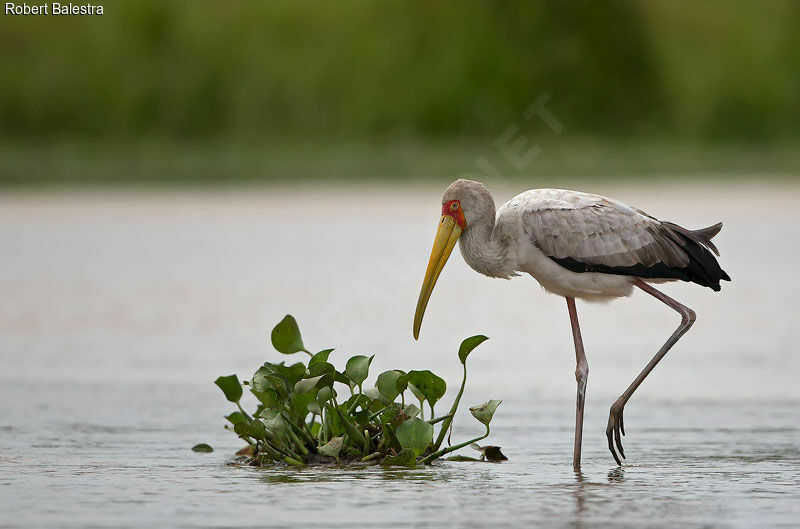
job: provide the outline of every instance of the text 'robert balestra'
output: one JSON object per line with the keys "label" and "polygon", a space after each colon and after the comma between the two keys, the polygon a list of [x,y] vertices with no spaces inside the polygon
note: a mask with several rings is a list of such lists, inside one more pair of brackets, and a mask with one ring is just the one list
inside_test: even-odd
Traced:
{"label": "text 'robert balestra'", "polygon": [[104,10],[102,5],[86,4],[75,4],[69,3],[65,4],[59,3],[41,4],[29,5],[25,3],[21,4],[6,2],[4,12],[5,15],[103,15]]}

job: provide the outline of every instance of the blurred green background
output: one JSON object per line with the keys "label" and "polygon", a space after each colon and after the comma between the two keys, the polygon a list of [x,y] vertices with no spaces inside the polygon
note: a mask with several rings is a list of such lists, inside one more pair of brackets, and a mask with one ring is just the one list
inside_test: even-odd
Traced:
{"label": "blurred green background", "polygon": [[[785,0],[763,2],[621,1],[456,2],[451,0],[303,2],[291,1],[185,1],[131,0],[106,3],[103,17],[0,16],[0,69],[3,73],[0,119],[0,182],[6,185],[143,182],[293,182],[343,178],[449,180],[465,171],[477,173],[476,157],[485,156],[505,178],[547,179],[549,175],[597,176],[764,175],[793,179],[800,169],[800,30],[800,2]],[[535,161],[520,169],[502,158],[492,142],[512,125],[543,149]],[[542,93],[551,97],[546,106],[564,127],[558,135],[540,121],[522,119],[522,112]]]}

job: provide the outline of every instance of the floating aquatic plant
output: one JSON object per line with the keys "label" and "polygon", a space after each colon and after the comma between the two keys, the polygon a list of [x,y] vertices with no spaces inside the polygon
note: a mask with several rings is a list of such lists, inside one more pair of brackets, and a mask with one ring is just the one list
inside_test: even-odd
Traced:
{"label": "floating aquatic plant", "polygon": [[[237,409],[225,417],[231,423],[225,426],[249,444],[248,448],[240,452],[252,466],[280,463],[296,466],[325,462],[357,461],[411,467],[419,463],[427,464],[451,452],[476,443],[489,435],[491,418],[501,401],[495,399],[469,409],[472,415],[486,427],[483,435],[452,446],[442,447],[445,436],[450,429],[466,384],[468,355],[487,338],[480,335],[468,338],[461,343],[458,354],[463,370],[460,388],[450,410],[442,416],[435,416],[435,406],[446,393],[446,381],[429,370],[390,370],[379,373],[372,387],[365,387],[374,356],[353,355],[346,362],[344,370],[340,371],[328,360],[333,350],[326,349],[313,354],[305,348],[296,320],[288,314],[271,332],[272,344],[279,353],[290,355],[300,352],[309,355],[307,363],[265,362],[249,380],[240,381],[236,375],[221,376],[214,382]],[[249,414],[240,404],[246,387],[257,400],[257,408]],[[413,396],[418,405],[408,401],[407,396]]]}

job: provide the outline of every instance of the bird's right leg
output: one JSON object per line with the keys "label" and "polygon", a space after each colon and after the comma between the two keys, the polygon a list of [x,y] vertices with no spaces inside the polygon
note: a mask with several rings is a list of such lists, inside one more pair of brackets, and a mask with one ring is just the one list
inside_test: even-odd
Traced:
{"label": "bird's right leg", "polygon": [[566,297],[567,305],[570,317],[576,354],[576,371],[577,391],[576,414],[575,439],[573,457],[573,467],[576,472],[580,470],[582,437],[585,397],[586,386],[588,379],[588,363],[585,355],[576,309],[574,297]]}
{"label": "bird's right leg", "polygon": [[[638,278],[634,278],[633,284],[678,312],[681,316],[681,323],[643,370],[611,407],[606,433],[608,441],[608,446],[617,464],[621,465],[620,455],[624,460],[625,457],[620,437],[625,435],[623,419],[624,406],[638,387],[681,336],[687,332],[697,318],[695,312],[646,283]],[[616,445],[619,457],[613,446]]]}

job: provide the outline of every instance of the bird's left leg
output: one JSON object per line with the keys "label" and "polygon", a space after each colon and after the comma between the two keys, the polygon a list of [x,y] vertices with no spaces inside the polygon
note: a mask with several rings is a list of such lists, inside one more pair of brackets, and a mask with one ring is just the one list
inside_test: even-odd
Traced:
{"label": "bird's left leg", "polygon": [[573,467],[575,471],[580,471],[582,436],[584,411],[585,395],[586,387],[588,379],[588,364],[585,354],[576,311],[575,300],[573,297],[566,297],[567,305],[570,317],[576,354],[576,371],[575,373],[577,384],[576,421],[574,450],[573,455]]}
{"label": "bird's left leg", "polygon": [[[620,436],[624,436],[623,410],[625,405],[637,388],[683,334],[687,332],[697,317],[693,310],[681,304],[638,278],[634,278],[633,284],[678,312],[681,316],[681,323],[643,370],[611,407],[606,433],[608,441],[608,446],[617,464],[621,465],[620,457],[625,458]],[[619,457],[613,446],[616,445]]]}

